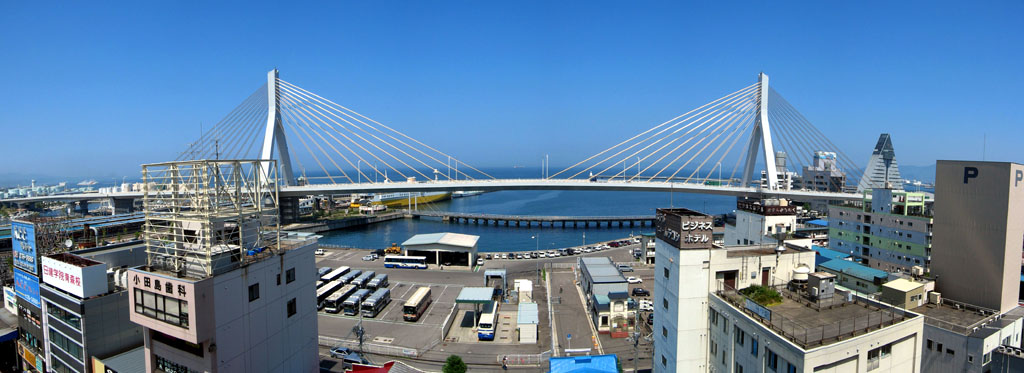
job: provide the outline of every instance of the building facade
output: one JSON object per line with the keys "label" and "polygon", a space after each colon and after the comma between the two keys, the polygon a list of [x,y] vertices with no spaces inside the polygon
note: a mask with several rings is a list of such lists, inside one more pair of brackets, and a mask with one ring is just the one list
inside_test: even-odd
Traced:
{"label": "building facade", "polygon": [[[146,239],[147,265],[130,268],[127,273],[130,320],[142,327],[147,372],[312,372],[318,369],[315,284],[317,275],[313,252],[317,246],[317,236],[284,233],[279,230],[275,166],[272,161],[202,160],[143,165],[143,181],[154,183],[143,196],[146,206],[163,205],[165,214],[147,214]],[[199,186],[186,189],[179,185]],[[233,177],[215,177],[219,174]]]}
{"label": "building facade", "polygon": [[778,248],[760,246],[714,247],[711,242],[713,224],[710,216],[686,209],[659,209],[656,218],[656,249],[654,301],[655,315],[653,328],[655,349],[654,372],[695,371],[708,371],[712,366],[707,353],[709,347],[709,297],[719,288],[742,289],[754,285],[769,287],[784,286],[792,277],[797,267],[809,271],[815,260],[815,251],[789,247]]}
{"label": "building facade", "polygon": [[778,234],[787,234],[793,232],[797,226],[797,207],[784,199],[766,199],[762,200],[744,199],[738,199],[737,204],[735,225],[726,223],[725,228],[724,242],[726,246],[762,244],[773,244],[778,241],[773,237]]}
{"label": "building facade", "polygon": [[931,269],[932,241],[932,217],[928,207],[927,195],[923,193],[881,188],[867,191],[860,204],[829,205],[829,248],[852,255],[865,265],[888,272],[898,272],[911,273],[915,266],[922,268],[923,272],[927,272]]}
{"label": "building facade", "polygon": [[1024,165],[1004,162],[938,161],[936,176],[936,198],[932,273],[939,277],[938,290],[946,297],[1004,312],[1017,307],[1020,287],[1022,248],[1024,244],[1024,174]]}

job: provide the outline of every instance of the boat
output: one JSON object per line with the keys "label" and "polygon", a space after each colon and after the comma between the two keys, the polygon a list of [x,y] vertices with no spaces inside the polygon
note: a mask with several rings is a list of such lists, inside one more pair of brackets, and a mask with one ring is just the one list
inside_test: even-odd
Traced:
{"label": "boat", "polygon": [[406,207],[412,204],[424,204],[442,201],[452,198],[452,192],[397,192],[395,193],[386,193],[374,195],[372,202],[374,204],[382,204],[390,208],[397,207]]}
{"label": "boat", "polygon": [[455,198],[468,197],[480,195],[484,193],[483,191],[454,191],[456,192],[452,192],[452,198]]}

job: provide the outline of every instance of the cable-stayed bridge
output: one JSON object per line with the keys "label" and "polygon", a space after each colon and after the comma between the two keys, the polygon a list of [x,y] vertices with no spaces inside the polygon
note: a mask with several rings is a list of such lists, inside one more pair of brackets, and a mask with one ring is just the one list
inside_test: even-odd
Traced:
{"label": "cable-stayed bridge", "polygon": [[[544,171],[543,177],[532,179],[499,179],[442,150],[443,146],[431,146],[369,117],[280,78],[276,69],[268,73],[267,82],[177,156],[176,160],[215,159],[274,159],[278,161],[282,197],[330,194],[482,190],[598,190],[679,192],[758,197],[775,196],[801,200],[856,200],[861,196],[835,187],[832,192],[807,190],[789,184],[785,175],[815,164],[815,152],[835,152],[835,163],[845,171],[854,186],[862,170],[770,85],[767,74],[760,74],[756,82],[639,133],[556,172]],[[0,202],[72,201],[96,198],[132,199],[141,197],[141,192],[124,192],[106,195],[82,194],[11,199]]]}

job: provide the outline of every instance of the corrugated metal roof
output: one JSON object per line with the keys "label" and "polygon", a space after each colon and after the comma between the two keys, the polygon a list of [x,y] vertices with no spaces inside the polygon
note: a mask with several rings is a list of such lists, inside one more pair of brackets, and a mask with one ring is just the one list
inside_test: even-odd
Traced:
{"label": "corrugated metal roof", "polygon": [[609,257],[593,257],[591,258],[582,258],[583,269],[589,276],[592,282],[597,283],[608,283],[625,282],[626,280],[619,269],[613,263]]}
{"label": "corrugated metal roof", "polygon": [[471,248],[476,246],[479,236],[447,232],[442,233],[420,234],[416,235],[405,241],[402,245],[407,246],[438,244]]}
{"label": "corrugated metal roof", "polygon": [[851,257],[851,255],[837,251],[824,247],[816,245],[812,245],[812,249],[816,252],[818,256],[822,257],[820,263],[815,264],[820,264],[830,260],[836,260],[834,259],[844,260]]}
{"label": "corrugated metal roof", "polygon": [[118,372],[146,372],[146,361],[145,350],[143,346],[141,346],[128,351],[105,359],[101,359],[101,362],[107,367]]}
{"label": "corrugated metal roof", "polygon": [[518,308],[517,320],[517,324],[539,324],[539,312],[537,303],[527,302],[519,303]]}
{"label": "corrugated metal roof", "polygon": [[859,278],[869,280],[875,278],[880,278],[884,279],[888,278],[888,273],[884,271],[866,266],[855,262],[844,260],[832,260],[819,264],[816,266],[835,272],[848,274]]}
{"label": "corrugated metal roof", "polygon": [[829,226],[828,221],[821,219],[817,219],[813,220],[810,220],[805,222],[805,224],[811,224],[824,227],[828,227]]}
{"label": "corrugated metal roof", "polygon": [[490,301],[494,295],[494,288],[488,287],[464,287],[457,296],[456,303],[484,303]]}

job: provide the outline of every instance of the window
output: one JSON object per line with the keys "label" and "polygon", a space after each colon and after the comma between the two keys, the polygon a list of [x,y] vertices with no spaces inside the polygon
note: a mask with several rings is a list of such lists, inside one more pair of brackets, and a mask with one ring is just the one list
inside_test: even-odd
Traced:
{"label": "window", "polygon": [[939,352],[941,352],[943,349],[943,345],[940,343],[935,344],[937,345],[936,351]]}
{"label": "window", "polygon": [[712,340],[709,346],[710,350],[710,355],[713,356],[717,356],[717,343],[716,343],[713,341]]}
{"label": "window", "polygon": [[718,317],[719,315],[717,311],[713,309],[710,309],[710,316],[712,325],[713,325],[717,326],[718,322]]}
{"label": "window", "polygon": [[983,356],[983,365],[988,364],[990,361],[991,363],[991,352],[987,353],[986,352]]}
{"label": "window", "polygon": [[171,361],[158,355],[154,355],[154,362],[157,369],[167,373],[199,373],[198,371],[188,368],[188,367]]}
{"label": "window", "polygon": [[249,301],[251,302],[256,300],[259,299],[259,283],[255,283],[257,284],[250,285],[248,291],[249,289]]}
{"label": "window", "polygon": [[745,332],[737,326],[734,325],[734,331],[736,343],[739,346],[744,346]]}
{"label": "window", "polygon": [[668,267],[664,267],[666,268],[663,268],[663,274],[666,279],[670,277],[670,272]]}
{"label": "window", "polygon": [[58,358],[55,357],[50,360],[52,370],[50,371],[57,373],[78,373],[75,371],[68,367]]}
{"label": "window", "polygon": [[737,373],[743,373],[743,366],[736,362],[734,366],[734,372]]}
{"label": "window", "polygon": [[752,337],[751,340],[751,353],[756,359],[758,348],[758,340]]}
{"label": "window", "polygon": [[765,361],[766,367],[771,371],[776,371],[778,367],[778,355],[772,351],[766,348],[765,351]]}
{"label": "window", "polygon": [[968,360],[967,358],[968,363],[973,363],[973,355],[968,355]]}
{"label": "window", "polygon": [[667,299],[663,298],[663,307],[666,309],[670,308],[669,307],[669,301],[668,303]]}
{"label": "window", "polygon": [[931,350],[933,347],[933,341],[929,339],[926,342],[927,349]]}
{"label": "window", "polygon": [[64,309],[50,302],[46,302],[47,308],[47,313],[51,316],[61,321],[76,330],[81,332],[81,321],[80,316]]}
{"label": "window", "polygon": [[279,285],[281,284],[281,276],[282,275],[278,274],[276,276],[276,284]]}
{"label": "window", "polygon": [[167,323],[172,325],[189,328],[189,320],[188,305],[187,301],[177,299],[140,289],[134,289],[134,303],[135,312]]}
{"label": "window", "polygon": [[296,306],[296,298],[293,298],[287,302],[287,316],[290,317],[296,314],[297,311]]}
{"label": "window", "polygon": [[952,349],[948,349],[947,347],[946,352],[947,354],[954,357],[955,353]]}
{"label": "window", "polygon": [[667,360],[665,356],[663,354],[661,357],[661,361],[663,365],[663,366],[667,366]]}
{"label": "window", "polygon": [[888,357],[891,353],[892,344],[888,344],[868,351],[868,363],[867,370],[870,371],[879,368],[881,358]]}
{"label": "window", "polygon": [[77,342],[70,339],[54,329],[50,327],[49,334],[49,339],[52,346],[54,346],[80,361],[83,361],[83,348]]}
{"label": "window", "polygon": [[787,373],[796,373],[797,371],[797,367],[790,363],[787,363]]}
{"label": "window", "polygon": [[296,269],[292,268],[286,271],[286,283],[290,283],[294,282],[296,278],[295,275],[295,270]]}

